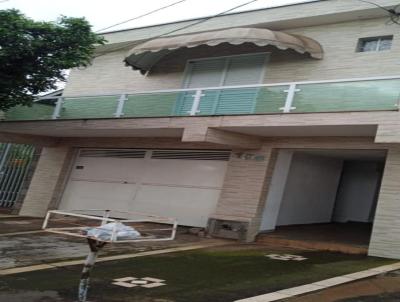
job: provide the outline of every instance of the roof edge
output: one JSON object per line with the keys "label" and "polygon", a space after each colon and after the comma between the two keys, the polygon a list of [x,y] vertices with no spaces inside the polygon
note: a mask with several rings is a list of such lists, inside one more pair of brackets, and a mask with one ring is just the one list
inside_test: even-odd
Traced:
{"label": "roof edge", "polygon": [[[144,26],[135,27],[117,30],[111,31],[99,32],[98,34],[100,35],[117,33],[127,31],[135,30],[139,29],[155,27],[167,25],[176,24],[192,21],[197,21],[215,16],[213,15],[206,15],[206,16],[181,20],[177,21],[161,23]],[[278,8],[294,6],[299,5],[312,3],[316,2],[331,1],[329,0],[305,0],[305,1],[294,3],[281,5],[277,5],[269,7],[255,9],[247,10],[236,12],[229,13],[218,16],[215,17],[215,18],[234,15],[251,12],[267,10]]]}

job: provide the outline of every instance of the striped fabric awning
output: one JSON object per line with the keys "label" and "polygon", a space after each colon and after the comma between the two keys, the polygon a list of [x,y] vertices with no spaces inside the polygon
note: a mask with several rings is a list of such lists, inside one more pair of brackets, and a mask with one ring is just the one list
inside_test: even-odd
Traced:
{"label": "striped fabric awning", "polygon": [[125,58],[125,63],[139,70],[143,73],[150,70],[161,58],[178,49],[183,48],[192,48],[203,45],[214,46],[224,43],[228,43],[232,45],[239,45],[245,43],[252,43],[258,46],[264,46],[271,45],[283,50],[290,49],[302,54],[307,53],[313,58],[318,59],[323,59],[323,50],[321,45],[316,41],[308,37],[260,28],[233,28],[223,30],[167,37],[162,37],[143,42],[140,42],[129,51]]}

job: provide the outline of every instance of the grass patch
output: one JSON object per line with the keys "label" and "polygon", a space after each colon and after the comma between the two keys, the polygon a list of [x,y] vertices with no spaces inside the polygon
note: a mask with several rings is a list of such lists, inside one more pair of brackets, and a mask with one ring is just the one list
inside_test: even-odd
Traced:
{"label": "grass patch", "polygon": [[[271,260],[263,255],[272,252],[261,249],[227,250],[222,249],[202,250],[161,255],[102,263],[98,263],[93,271],[92,286],[90,293],[90,301],[173,302],[220,302],[231,301],[317,281],[382,265],[393,263],[393,260],[357,255],[347,255],[339,253],[323,252],[300,252],[296,254],[306,257],[307,261],[283,261]],[[46,291],[50,290],[55,291],[66,301],[74,301],[81,267],[73,267],[27,273],[4,277],[0,278],[0,291]],[[138,277],[152,277],[166,280],[167,286],[150,289],[138,288],[123,288],[111,284],[113,279],[129,276]]]}

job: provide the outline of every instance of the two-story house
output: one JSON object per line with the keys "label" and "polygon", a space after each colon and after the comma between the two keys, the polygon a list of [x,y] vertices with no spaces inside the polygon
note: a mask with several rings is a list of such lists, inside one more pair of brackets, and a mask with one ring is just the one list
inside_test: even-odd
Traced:
{"label": "two-story house", "polygon": [[[1,141],[29,143],[44,147],[19,214],[42,217],[50,209],[110,209],[142,212],[174,217],[183,225],[208,228],[210,233],[219,236],[241,236],[251,242],[259,232],[272,231],[279,226],[354,222],[373,225],[369,249],[369,255],[400,258],[400,115],[399,110],[400,80],[400,25],[388,23],[389,13],[373,5],[355,0],[316,1],[218,16],[201,23],[191,20],[104,33],[108,44],[98,47],[92,66],[72,70],[62,96],[55,102],[38,102],[32,108],[16,107],[6,113],[0,127]],[[398,4],[398,0],[374,0],[381,6],[391,8]]]}

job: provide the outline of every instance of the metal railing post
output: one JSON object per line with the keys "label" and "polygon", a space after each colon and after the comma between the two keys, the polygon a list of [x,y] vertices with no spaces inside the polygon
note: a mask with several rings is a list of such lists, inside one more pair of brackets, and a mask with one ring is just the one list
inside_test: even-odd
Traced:
{"label": "metal railing post", "polygon": [[127,99],[127,98],[126,94],[123,94],[119,97],[116,112],[114,114],[115,117],[118,118],[124,115],[123,111],[125,103],[125,102]]}
{"label": "metal railing post", "polygon": [[64,102],[64,98],[63,97],[59,97],[57,100],[56,104],[52,117],[52,119],[58,119],[60,116],[61,110]]}
{"label": "metal railing post", "polygon": [[302,90],[296,88],[296,83],[294,83],[289,85],[289,89],[283,91],[287,93],[287,95],[284,107],[278,108],[281,110],[283,110],[283,113],[288,113],[292,110],[296,109],[297,108],[292,106],[293,104],[295,93]]}
{"label": "metal railing post", "polygon": [[[13,144],[9,143],[6,143],[5,146],[5,148],[3,152],[0,156],[1,156],[0,167],[0,174],[1,172],[2,171],[8,157],[9,151],[10,153],[11,145]],[[1,173],[0,175],[1,177]]]}
{"label": "metal railing post", "polygon": [[203,97],[204,95],[201,89],[195,91],[197,92],[193,95],[194,99],[191,110],[188,113],[192,116],[193,116],[200,112],[199,108],[202,95]]}

